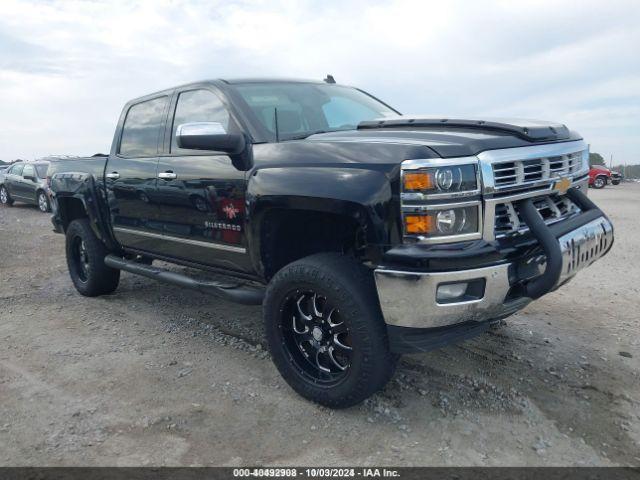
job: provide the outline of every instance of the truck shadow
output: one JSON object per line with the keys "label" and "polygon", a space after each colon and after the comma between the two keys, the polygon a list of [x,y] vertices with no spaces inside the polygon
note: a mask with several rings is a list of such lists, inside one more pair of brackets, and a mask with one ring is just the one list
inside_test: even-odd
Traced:
{"label": "truck shadow", "polygon": [[[624,410],[638,407],[638,402],[619,392],[611,391],[609,385],[625,384],[623,378],[633,378],[633,372],[621,367],[614,373],[606,371],[594,352],[589,352],[570,337],[551,345],[541,332],[534,331],[535,320],[524,327],[508,321],[471,340],[430,352],[403,356],[394,377],[384,390],[366,401],[362,407],[350,409],[350,415],[358,415],[365,421],[372,416],[380,420],[402,425],[418,412],[423,419],[470,418],[481,413],[511,416],[522,416],[528,421],[540,412],[567,436],[582,439],[598,451],[605,451],[610,460],[635,463],[627,452],[633,441],[625,431],[612,428],[612,422],[625,420]],[[196,336],[202,335],[203,325],[208,325],[225,334],[266,350],[262,329],[262,308],[239,305],[190,291],[175,288],[138,277],[125,275],[115,296],[128,300],[133,296],[152,310],[158,303],[163,305],[163,320]]]}

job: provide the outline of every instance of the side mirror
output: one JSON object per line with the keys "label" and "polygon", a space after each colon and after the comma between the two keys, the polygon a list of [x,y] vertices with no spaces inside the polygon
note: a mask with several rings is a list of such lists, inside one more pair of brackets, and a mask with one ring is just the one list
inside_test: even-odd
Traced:
{"label": "side mirror", "polygon": [[240,134],[228,134],[222,124],[215,122],[193,122],[179,125],[176,130],[176,136],[177,144],[180,148],[189,149],[226,152],[231,155],[237,155],[242,153],[246,147],[246,143],[244,135]]}

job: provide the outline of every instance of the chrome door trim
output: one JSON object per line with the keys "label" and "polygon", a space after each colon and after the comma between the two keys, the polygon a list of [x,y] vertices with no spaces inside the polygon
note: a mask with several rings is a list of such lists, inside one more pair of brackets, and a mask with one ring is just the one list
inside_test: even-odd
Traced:
{"label": "chrome door trim", "polygon": [[201,247],[227,251],[238,253],[246,253],[246,249],[243,247],[239,247],[223,244],[206,242],[159,234],[120,227],[113,227],[114,232],[136,235],[180,243]]}

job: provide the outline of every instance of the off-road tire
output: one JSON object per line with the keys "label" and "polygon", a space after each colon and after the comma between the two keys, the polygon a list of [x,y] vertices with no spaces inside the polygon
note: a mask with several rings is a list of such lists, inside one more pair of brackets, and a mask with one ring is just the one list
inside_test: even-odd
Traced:
{"label": "off-road tire", "polygon": [[[91,227],[88,219],[83,218],[72,221],[66,230],[66,251],[67,263],[71,279],[78,292],[84,296],[92,297],[112,293],[118,286],[121,271],[105,266],[104,259],[109,252],[105,245],[97,238]],[[84,245],[84,255],[80,255],[81,245]]]}
{"label": "off-road tire", "polygon": [[601,189],[605,187],[607,183],[607,182],[606,178],[602,176],[599,176],[594,179],[593,186],[596,189]]}
{"label": "off-road tire", "polygon": [[9,194],[9,193],[4,185],[0,186],[0,203],[4,205],[11,206],[13,205],[14,201]]}
{"label": "off-road tire", "polygon": [[[393,375],[398,357],[390,352],[385,323],[380,308],[372,272],[351,257],[335,253],[320,253],[303,258],[284,267],[274,276],[268,286],[263,304],[266,337],[274,363],[285,380],[296,392],[305,398],[331,408],[345,408],[358,404],[383,387]],[[323,385],[311,380],[308,375],[302,374],[286,345],[286,335],[283,330],[283,322],[291,321],[284,314],[283,307],[295,291],[312,291],[323,296],[339,309],[341,318],[348,328],[352,348],[350,364],[344,378],[334,385]]]}
{"label": "off-road tire", "polygon": [[36,197],[38,208],[41,212],[46,213],[50,211],[50,203],[48,198],[45,192],[41,190],[40,189],[37,193]]}

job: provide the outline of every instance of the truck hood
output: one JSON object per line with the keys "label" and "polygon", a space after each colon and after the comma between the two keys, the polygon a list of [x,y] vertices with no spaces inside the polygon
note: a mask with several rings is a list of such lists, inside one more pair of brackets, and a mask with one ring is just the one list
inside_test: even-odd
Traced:
{"label": "truck hood", "polygon": [[471,119],[439,118],[419,116],[402,116],[361,122],[355,130],[318,134],[308,137],[308,141],[340,142],[389,143],[426,146],[442,157],[472,156],[486,150],[519,147],[535,144],[580,140],[580,136],[563,125],[557,123],[533,120],[511,119]]}

